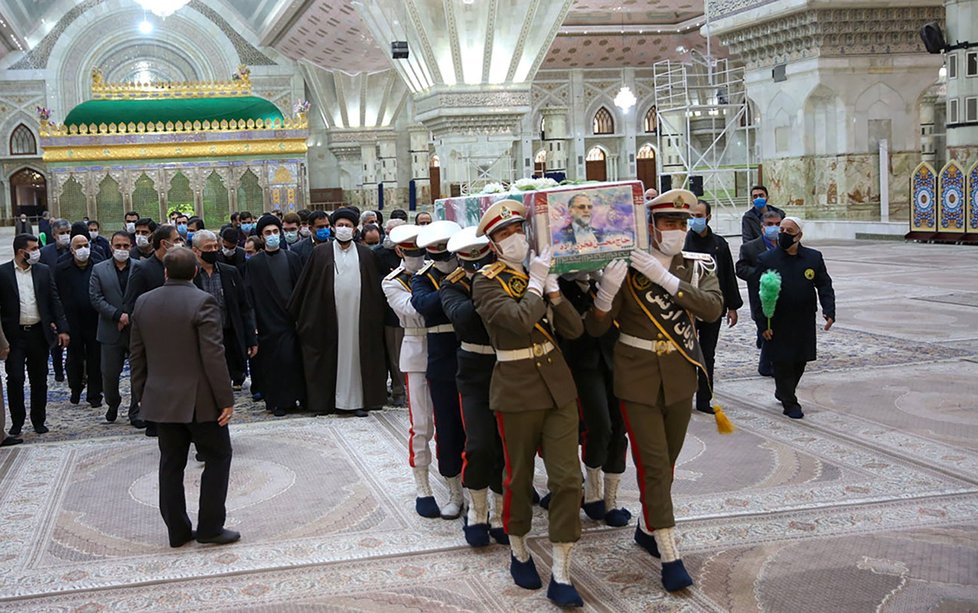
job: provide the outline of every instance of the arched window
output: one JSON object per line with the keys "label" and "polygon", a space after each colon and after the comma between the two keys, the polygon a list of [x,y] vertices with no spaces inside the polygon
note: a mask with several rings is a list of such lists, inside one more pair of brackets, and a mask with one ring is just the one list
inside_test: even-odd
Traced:
{"label": "arched window", "polygon": [[37,155],[37,145],[35,137],[29,128],[23,124],[19,124],[12,132],[9,145],[11,155]]}
{"label": "arched window", "polygon": [[593,134],[614,134],[614,120],[612,115],[606,107],[602,106],[594,115],[593,124]]}
{"label": "arched window", "polygon": [[655,159],[655,152],[653,148],[650,144],[646,144],[641,147],[637,153],[637,159]]}
{"label": "arched window", "polygon": [[657,123],[656,106],[652,106],[647,112],[644,119],[644,133],[657,133]]}
{"label": "arched window", "polygon": [[594,147],[589,150],[586,157],[586,161],[605,161],[605,154],[604,150],[599,147]]}

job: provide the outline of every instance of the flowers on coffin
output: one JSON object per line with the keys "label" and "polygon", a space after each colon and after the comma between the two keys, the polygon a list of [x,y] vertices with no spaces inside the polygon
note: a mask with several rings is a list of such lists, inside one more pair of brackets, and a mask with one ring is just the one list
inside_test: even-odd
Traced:
{"label": "flowers on coffin", "polygon": [[558,186],[558,182],[550,178],[545,177],[543,178],[527,178],[517,179],[512,186],[521,191],[536,191]]}
{"label": "flowers on coffin", "polygon": [[482,194],[486,194],[505,193],[509,191],[503,183],[497,182],[490,182],[485,185],[481,191]]}

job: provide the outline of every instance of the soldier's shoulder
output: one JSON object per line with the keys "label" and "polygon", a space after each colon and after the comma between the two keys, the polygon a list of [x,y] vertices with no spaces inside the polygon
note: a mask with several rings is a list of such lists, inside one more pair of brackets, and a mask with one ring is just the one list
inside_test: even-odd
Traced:
{"label": "soldier's shoulder", "polygon": [[505,271],[506,265],[502,262],[497,262],[489,266],[485,267],[480,270],[480,274],[484,277],[488,279],[493,279],[497,277],[504,269]]}
{"label": "soldier's shoulder", "polygon": [[460,267],[445,277],[445,281],[453,284],[458,282],[465,277],[465,272],[463,268]]}
{"label": "soldier's shoulder", "polygon": [[401,275],[405,270],[403,266],[399,266],[390,272],[389,274],[384,277],[384,281],[392,281],[397,279],[397,277]]}
{"label": "soldier's shoulder", "polygon": [[697,260],[707,262],[712,262],[713,258],[710,254],[688,251],[683,250],[682,253],[683,258],[690,260]]}
{"label": "soldier's shoulder", "polygon": [[434,261],[429,260],[416,274],[417,275],[423,275],[427,273],[432,267],[434,265]]}

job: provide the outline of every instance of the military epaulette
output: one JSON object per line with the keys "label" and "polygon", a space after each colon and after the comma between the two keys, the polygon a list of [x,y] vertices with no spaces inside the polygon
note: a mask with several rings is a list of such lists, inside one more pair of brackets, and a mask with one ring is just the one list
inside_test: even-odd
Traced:
{"label": "military epaulette", "polygon": [[396,280],[399,275],[405,271],[404,266],[400,266],[384,277],[384,281],[391,281]]}
{"label": "military epaulette", "polygon": [[445,278],[445,281],[449,283],[455,283],[466,277],[465,276],[465,271],[463,268],[459,267]]}
{"label": "military epaulette", "polygon": [[505,263],[501,262],[497,262],[489,266],[483,267],[479,272],[485,277],[489,279],[494,279],[499,273],[503,271],[506,267]]}
{"label": "military epaulette", "polygon": [[682,251],[682,256],[686,259],[699,260],[707,262],[712,262],[713,258],[711,255],[704,253],[686,251]]}
{"label": "military epaulette", "polygon": [[414,274],[419,275],[423,275],[428,272],[430,268],[434,265],[434,261],[430,260],[416,273]]}

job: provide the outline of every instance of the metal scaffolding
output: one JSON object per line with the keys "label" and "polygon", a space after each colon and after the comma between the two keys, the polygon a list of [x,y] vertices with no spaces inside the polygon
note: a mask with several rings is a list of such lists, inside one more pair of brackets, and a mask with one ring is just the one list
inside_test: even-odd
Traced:
{"label": "metal scaffolding", "polygon": [[722,209],[740,209],[748,202],[750,188],[758,179],[757,147],[754,135],[754,121],[746,93],[743,67],[731,67],[726,59],[716,59],[693,50],[688,52],[690,61],[683,63],[667,60],[653,64],[653,79],[658,128],[657,140],[661,159],[661,175],[670,177],[672,187],[690,189],[695,177],[701,177],[704,198]]}

